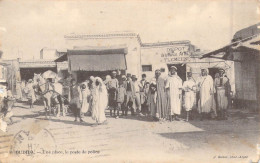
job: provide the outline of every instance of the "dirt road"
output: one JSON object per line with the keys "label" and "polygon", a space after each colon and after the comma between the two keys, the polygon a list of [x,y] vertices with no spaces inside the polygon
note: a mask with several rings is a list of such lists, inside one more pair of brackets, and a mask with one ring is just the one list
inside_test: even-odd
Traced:
{"label": "dirt road", "polygon": [[229,110],[230,118],[225,121],[207,120],[203,121],[195,120],[188,122],[183,121],[165,122],[153,122],[150,118],[139,116],[115,119],[108,116],[108,124],[95,126],[91,117],[84,117],[84,123],[74,122],[73,116],[59,117],[53,117],[49,120],[44,120],[43,107],[39,105],[30,110],[28,106],[17,103],[13,110],[15,123],[9,126],[7,134],[12,135],[11,144],[11,151],[7,158],[10,162],[23,160],[27,162],[33,162],[41,160],[44,162],[52,162],[56,159],[61,159],[65,162],[103,162],[104,160],[114,162],[174,162],[248,162],[251,160],[256,162],[258,157],[256,145],[260,143],[259,137],[260,133],[259,122],[259,115],[254,114],[237,110]]}

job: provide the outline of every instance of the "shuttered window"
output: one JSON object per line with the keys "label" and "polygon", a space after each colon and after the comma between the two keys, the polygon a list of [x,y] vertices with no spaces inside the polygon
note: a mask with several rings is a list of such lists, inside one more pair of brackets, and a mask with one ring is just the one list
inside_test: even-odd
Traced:
{"label": "shuttered window", "polygon": [[152,65],[142,65],[142,70],[143,72],[152,71]]}

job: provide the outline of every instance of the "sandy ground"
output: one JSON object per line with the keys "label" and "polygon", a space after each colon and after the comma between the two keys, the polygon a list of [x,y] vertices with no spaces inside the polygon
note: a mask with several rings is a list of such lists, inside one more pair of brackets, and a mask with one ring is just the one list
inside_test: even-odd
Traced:
{"label": "sandy ground", "polygon": [[8,126],[8,132],[0,135],[1,148],[5,143],[10,145],[10,155],[0,151],[0,156],[4,162],[86,162],[197,162],[237,162],[255,162],[258,160],[257,149],[257,144],[260,144],[260,140],[259,115],[235,109],[229,111],[229,119],[225,121],[207,120],[202,121],[196,120],[188,122],[183,121],[165,122],[153,122],[150,118],[137,116],[117,119],[109,117],[108,111],[107,114],[108,124],[104,125],[94,125],[94,121],[89,117],[84,117],[84,123],[74,122],[73,116],[69,115],[65,117],[53,117],[49,120],[44,120],[43,106],[37,106],[33,109],[29,109],[26,104],[16,103],[13,110],[14,114],[13,119],[15,123]]}

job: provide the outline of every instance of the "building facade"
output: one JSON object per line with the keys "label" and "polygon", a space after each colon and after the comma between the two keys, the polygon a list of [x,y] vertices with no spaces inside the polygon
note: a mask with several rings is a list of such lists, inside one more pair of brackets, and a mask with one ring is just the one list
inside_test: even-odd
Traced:
{"label": "building facade", "polygon": [[[103,71],[103,73],[98,73],[96,72],[97,76],[103,76],[110,74],[112,70],[120,69],[124,74],[129,73],[137,76],[140,80],[142,74],[146,74],[148,81],[154,77],[154,73],[156,69],[160,69],[164,77],[166,78],[169,72],[169,67],[173,65],[178,68],[178,74],[184,82],[186,79],[186,72],[190,71],[193,72],[193,76],[194,80],[197,80],[201,73],[201,68],[208,68],[211,76],[214,77],[219,68],[225,69],[226,73],[230,80],[232,87],[232,91],[235,91],[234,70],[234,63],[231,61],[227,61],[219,59],[210,58],[200,59],[203,53],[198,50],[190,41],[176,41],[152,43],[142,43],[142,42],[138,34],[132,33],[114,33],[110,34],[88,35],[83,34],[79,35],[74,34],[66,35],[65,39],[68,51],[66,55],[61,57],[56,61],[61,62],[68,61],[68,68],[70,72],[76,79],[80,76],[86,76],[87,79],[91,74],[85,72],[92,71],[94,66],[97,71]],[[109,62],[108,56],[117,53],[125,53],[125,61],[118,59],[118,68],[111,66],[105,71],[103,67],[112,63],[107,63]],[[98,58],[99,62],[90,58],[91,55],[96,55],[95,58]],[[126,62],[126,66],[125,69],[120,66],[121,62]],[[81,55],[89,56],[84,58]],[[106,55],[102,59],[101,55]],[[89,64],[91,66],[85,66]],[[99,68],[96,68],[98,64]]]}
{"label": "building facade", "polygon": [[260,79],[259,66],[260,58],[259,56],[260,52],[260,23],[256,24],[240,30],[235,33],[232,40],[230,44],[225,46],[224,47],[205,54],[204,53],[203,58],[221,58],[221,59],[234,61],[234,73],[236,81],[235,86],[236,93],[234,98],[236,101],[237,107],[259,108],[259,100],[260,94],[259,96],[260,86],[259,87]]}

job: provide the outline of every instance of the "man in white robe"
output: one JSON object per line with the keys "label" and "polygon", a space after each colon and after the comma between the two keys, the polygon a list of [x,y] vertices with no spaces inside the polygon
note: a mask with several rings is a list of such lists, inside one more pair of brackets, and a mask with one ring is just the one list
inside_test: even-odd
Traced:
{"label": "man in white robe", "polygon": [[196,89],[196,85],[195,81],[192,77],[192,72],[187,72],[187,76],[188,80],[186,80],[183,84],[183,89],[185,93],[184,103],[184,107],[187,113],[186,121],[189,121],[189,117],[191,116],[191,117],[192,119],[192,115],[189,115],[191,114],[190,113],[194,107],[196,103],[196,95],[195,93]]}
{"label": "man in white robe", "polygon": [[178,115],[182,114],[181,113],[181,106],[182,88],[182,80],[177,74],[177,69],[175,66],[171,66],[170,70],[170,74],[167,79],[166,82],[166,86],[165,86],[168,98],[167,98],[168,100],[167,105],[169,109],[170,113],[170,119],[172,122],[173,115],[175,120],[178,120]]}
{"label": "man in white robe", "polygon": [[201,112],[201,120],[203,120],[206,115],[212,111],[213,111],[214,114],[216,114],[215,104],[214,97],[214,91],[213,80],[211,76],[209,75],[208,74],[208,69],[202,69],[201,72],[201,76],[202,74],[200,81],[199,79],[198,85],[200,93],[199,111],[200,114]]}

